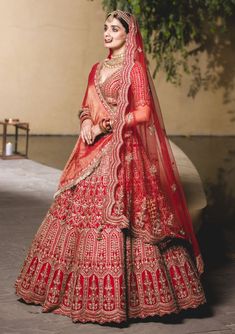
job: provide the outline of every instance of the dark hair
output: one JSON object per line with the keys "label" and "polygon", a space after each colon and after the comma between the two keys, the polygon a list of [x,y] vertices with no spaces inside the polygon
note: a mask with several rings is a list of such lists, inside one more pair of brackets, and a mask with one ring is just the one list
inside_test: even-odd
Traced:
{"label": "dark hair", "polygon": [[[129,26],[127,22],[121,17],[117,14],[119,13],[116,13],[112,16],[115,18],[119,20],[119,21],[125,29],[126,33],[129,33]],[[125,13],[129,16],[130,18],[130,14],[129,13]],[[106,19],[112,14],[110,13],[107,17]]]}

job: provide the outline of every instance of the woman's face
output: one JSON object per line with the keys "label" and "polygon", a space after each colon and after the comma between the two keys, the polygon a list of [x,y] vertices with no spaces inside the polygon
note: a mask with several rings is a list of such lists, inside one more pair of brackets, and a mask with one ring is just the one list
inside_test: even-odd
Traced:
{"label": "woman's face", "polygon": [[104,46],[113,50],[117,50],[123,47],[126,41],[126,38],[127,34],[124,27],[123,26],[118,19],[111,17],[110,17],[105,21],[104,28]]}

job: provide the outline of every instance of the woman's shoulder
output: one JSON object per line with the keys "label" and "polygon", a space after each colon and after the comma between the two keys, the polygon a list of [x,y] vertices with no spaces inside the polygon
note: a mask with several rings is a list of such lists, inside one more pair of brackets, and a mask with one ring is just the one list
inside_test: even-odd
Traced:
{"label": "woman's shoulder", "polygon": [[102,66],[103,63],[105,59],[103,59],[99,61],[92,65],[90,72],[90,75],[95,74],[96,70],[98,66]]}
{"label": "woman's shoulder", "polygon": [[93,64],[90,71],[90,75],[94,72],[99,64],[99,62],[98,62],[94,64]]}
{"label": "woman's shoulder", "polygon": [[94,78],[96,71],[97,67],[99,64],[99,62],[98,62],[94,64],[93,64],[89,72],[88,76],[88,80],[92,80],[90,79]]}

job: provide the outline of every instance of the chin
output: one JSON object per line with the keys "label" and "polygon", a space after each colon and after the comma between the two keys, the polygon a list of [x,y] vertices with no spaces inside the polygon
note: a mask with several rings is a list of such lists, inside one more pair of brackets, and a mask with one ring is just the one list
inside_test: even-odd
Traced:
{"label": "chin", "polygon": [[112,48],[112,45],[108,43],[105,43],[104,41],[104,46],[107,48]]}

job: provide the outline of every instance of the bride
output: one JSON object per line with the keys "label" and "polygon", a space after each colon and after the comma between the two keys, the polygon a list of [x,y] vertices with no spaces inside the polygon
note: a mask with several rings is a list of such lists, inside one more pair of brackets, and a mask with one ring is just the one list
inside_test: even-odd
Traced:
{"label": "bride", "polygon": [[195,237],[178,172],[165,130],[157,97],[146,63],[140,30],[134,16],[126,12],[116,10],[107,16],[104,26],[104,46],[109,49],[108,57],[93,66],[89,74],[88,83],[79,116],[81,124],[81,133],[61,176],[54,200],[34,238],[15,284],[17,293],[26,303],[42,304],[42,312],[51,312],[71,317],[74,322],[118,322],[126,321],[130,318],[141,318],[178,312],[184,309],[197,307],[206,302],[199,275],[203,272],[203,263],[197,241]]}

